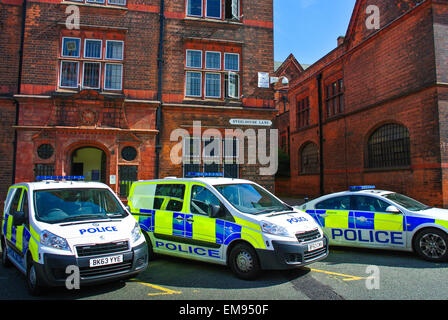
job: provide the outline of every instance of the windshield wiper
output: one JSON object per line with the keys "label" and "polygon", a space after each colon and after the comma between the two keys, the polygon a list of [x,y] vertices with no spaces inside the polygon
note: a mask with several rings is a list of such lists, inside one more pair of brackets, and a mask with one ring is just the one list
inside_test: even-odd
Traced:
{"label": "windshield wiper", "polygon": [[70,216],[53,222],[57,223],[73,221],[86,220],[93,218],[98,219],[109,219],[109,217],[105,216],[102,214],[87,214],[89,215]]}

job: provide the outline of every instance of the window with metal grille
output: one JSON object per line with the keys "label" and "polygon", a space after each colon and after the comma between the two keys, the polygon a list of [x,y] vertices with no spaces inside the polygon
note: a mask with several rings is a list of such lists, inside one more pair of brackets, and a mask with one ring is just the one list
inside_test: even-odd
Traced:
{"label": "window with metal grille", "polygon": [[37,153],[40,159],[48,159],[52,157],[54,152],[54,151],[53,147],[49,144],[41,144],[37,149]]}
{"label": "window with metal grille", "polygon": [[138,173],[138,166],[119,166],[119,195],[122,197],[126,197],[129,195],[129,191],[131,186],[134,181],[137,181]]}
{"label": "window with metal grille", "polygon": [[319,156],[318,147],[315,143],[309,142],[301,149],[300,159],[301,163],[300,169],[301,167],[300,173],[303,174],[315,174],[319,173]]}
{"label": "window with metal grille", "polygon": [[408,129],[406,127],[396,124],[386,124],[376,130],[368,139],[367,152],[368,152],[366,166],[368,168],[389,168],[407,166],[411,165],[410,148],[410,138]]}
{"label": "window with metal grille", "polygon": [[297,129],[299,129],[308,126],[310,121],[310,108],[309,97],[305,97],[307,98],[300,99],[298,102],[297,107]]}
{"label": "window with metal grille", "polygon": [[54,174],[54,164],[35,164],[34,170],[35,176],[35,177],[40,176],[53,176]]}

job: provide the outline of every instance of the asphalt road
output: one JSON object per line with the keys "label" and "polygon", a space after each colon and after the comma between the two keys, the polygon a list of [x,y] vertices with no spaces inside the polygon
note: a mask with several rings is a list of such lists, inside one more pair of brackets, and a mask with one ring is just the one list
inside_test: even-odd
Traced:
{"label": "asphalt road", "polygon": [[[40,299],[45,300],[61,299],[74,300],[177,300],[219,300],[244,302],[250,300],[418,300],[446,300],[448,296],[448,275],[447,271],[448,263],[436,264],[424,261],[412,254],[400,252],[332,247],[329,256],[324,260],[296,270],[288,271],[265,271],[257,281],[245,281],[237,279],[226,267],[199,262],[162,256],[151,262],[148,268],[137,277],[131,280],[93,286],[70,291],[64,288],[49,289]],[[0,300],[20,300],[37,299],[27,294],[24,276],[13,267],[6,269],[0,266]]]}

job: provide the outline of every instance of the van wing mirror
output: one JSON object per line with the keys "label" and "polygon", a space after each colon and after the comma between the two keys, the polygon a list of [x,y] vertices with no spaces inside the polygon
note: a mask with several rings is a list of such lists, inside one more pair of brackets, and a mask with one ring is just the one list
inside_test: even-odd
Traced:
{"label": "van wing mirror", "polygon": [[213,218],[218,218],[224,216],[225,211],[222,205],[219,205],[209,204],[210,210],[210,217]]}
{"label": "van wing mirror", "polygon": [[13,226],[20,226],[24,224],[25,222],[25,215],[23,211],[18,211],[14,213],[13,214]]}
{"label": "van wing mirror", "polygon": [[386,212],[389,213],[398,214],[402,212],[395,206],[391,205],[386,208]]}

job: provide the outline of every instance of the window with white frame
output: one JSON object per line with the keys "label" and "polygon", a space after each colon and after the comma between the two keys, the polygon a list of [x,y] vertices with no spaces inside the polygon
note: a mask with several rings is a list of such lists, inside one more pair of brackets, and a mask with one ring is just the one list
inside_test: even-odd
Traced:
{"label": "window with white frame", "polygon": [[60,59],[59,88],[84,89],[122,90],[123,75],[124,41],[112,40],[93,39],[85,38],[63,37],[61,42],[62,44]]}
{"label": "window with white frame", "polygon": [[193,17],[197,17],[210,19],[231,20],[240,20],[240,0],[187,0],[187,11],[186,9],[187,16]]}
{"label": "window with white frame", "polygon": [[72,1],[89,4],[103,5],[106,6],[110,5],[113,6],[126,6],[126,0],[70,0]]}
{"label": "window with white frame", "polygon": [[197,50],[187,49],[185,65],[186,70],[185,75],[185,97],[222,99],[239,99],[240,95],[240,55],[237,53],[230,53],[217,51]]}

